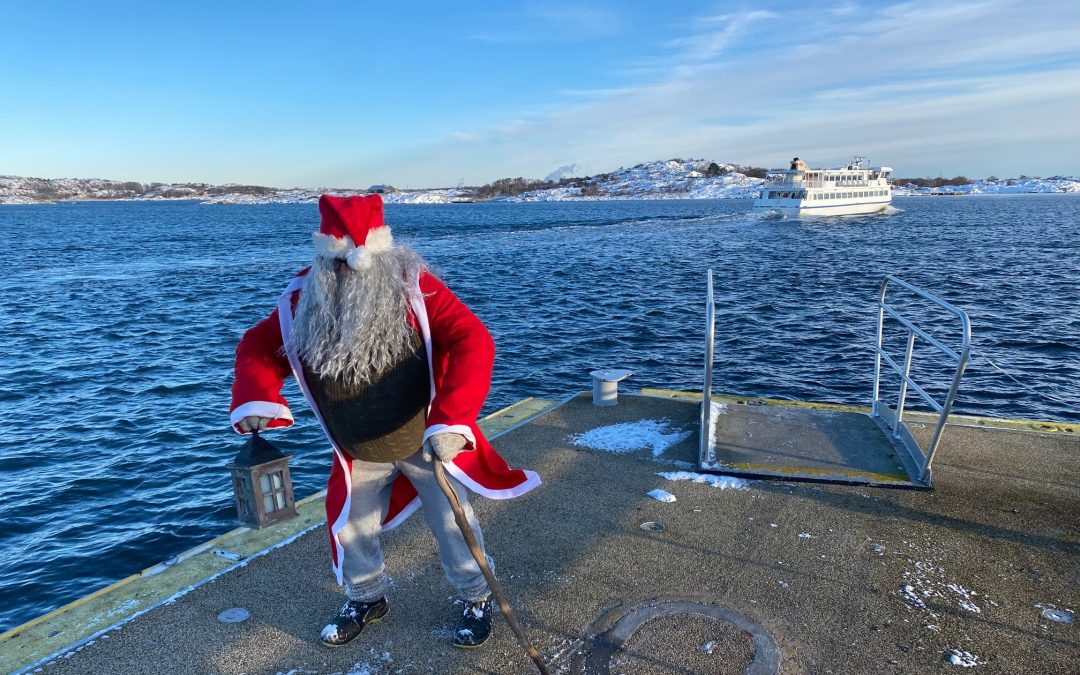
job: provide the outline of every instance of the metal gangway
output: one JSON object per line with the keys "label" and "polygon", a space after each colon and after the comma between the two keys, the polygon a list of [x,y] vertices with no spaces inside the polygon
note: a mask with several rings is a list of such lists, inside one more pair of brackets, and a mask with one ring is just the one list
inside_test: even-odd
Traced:
{"label": "metal gangway", "polygon": [[[971,347],[971,325],[966,312],[928,292],[888,274],[883,280],[877,303],[877,333],[874,348],[873,391],[869,410],[855,406],[718,395],[712,392],[716,306],[711,268],[707,274],[705,363],[699,444],[699,466],[700,470],[731,475],[927,488],[931,487],[932,463],[969,359]],[[952,368],[947,394],[939,401],[912,377],[917,345],[930,347]],[[957,347],[950,347],[914,321],[912,314],[895,301],[895,291],[906,291],[906,299],[944,312],[943,316],[958,322]],[[932,428],[924,451],[907,423],[917,415],[919,423]],[[908,396],[913,390],[937,416],[908,413]],[[883,364],[892,370],[898,383],[894,398],[883,395]],[[903,338],[903,355],[890,354],[887,338]]]}

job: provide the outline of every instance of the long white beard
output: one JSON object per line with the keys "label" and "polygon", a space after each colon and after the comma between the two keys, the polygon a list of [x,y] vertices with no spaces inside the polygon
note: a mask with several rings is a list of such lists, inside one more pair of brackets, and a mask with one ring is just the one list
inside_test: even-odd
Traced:
{"label": "long white beard", "polygon": [[292,330],[291,340],[305,366],[319,376],[341,380],[348,385],[369,384],[378,376],[399,362],[404,355],[414,350],[415,331],[406,320],[410,301],[418,291],[415,284],[424,262],[418,253],[404,245],[372,255],[370,267],[340,275],[333,269],[333,260],[318,256],[305,279]]}

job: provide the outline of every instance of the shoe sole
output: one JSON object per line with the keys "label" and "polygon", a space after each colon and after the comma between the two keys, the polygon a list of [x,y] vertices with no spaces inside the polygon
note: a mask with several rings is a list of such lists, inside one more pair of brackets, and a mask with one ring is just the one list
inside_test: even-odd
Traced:
{"label": "shoe sole", "polygon": [[381,615],[370,619],[366,619],[362,629],[348,641],[340,643],[331,643],[321,640],[320,643],[324,646],[331,648],[340,648],[346,646],[356,639],[370,626],[379,622],[389,614],[389,608],[386,609],[388,610]]}
{"label": "shoe sole", "polygon": [[490,635],[482,641],[474,644],[463,644],[455,642],[452,643],[455,648],[469,650],[478,648],[482,646],[487,642],[490,637]]}

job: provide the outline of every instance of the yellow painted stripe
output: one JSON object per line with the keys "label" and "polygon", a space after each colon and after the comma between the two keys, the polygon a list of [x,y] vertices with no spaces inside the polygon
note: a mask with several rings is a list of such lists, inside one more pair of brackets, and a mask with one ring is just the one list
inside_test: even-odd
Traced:
{"label": "yellow painted stripe", "polygon": [[863,478],[872,480],[892,482],[900,481],[906,483],[911,481],[906,473],[881,473],[844,469],[833,469],[793,466],[747,463],[739,462],[737,463],[723,463],[722,468],[728,468],[750,472],[776,472],[785,475],[813,475],[817,476],[838,475],[853,478]]}
{"label": "yellow painted stripe", "polygon": [[[974,426],[1055,433],[1080,434],[1080,424],[1057,421],[1029,420],[1018,418],[998,418],[951,414],[948,420],[948,424],[967,426]],[[785,406],[865,413],[870,414],[871,407],[819,402],[810,402],[718,394],[714,393],[711,398],[715,401],[735,404]],[[639,390],[642,395],[684,400],[700,401],[703,395],[699,392],[647,388]],[[936,413],[905,412],[905,421],[916,421],[926,423],[935,423],[938,417]]]}

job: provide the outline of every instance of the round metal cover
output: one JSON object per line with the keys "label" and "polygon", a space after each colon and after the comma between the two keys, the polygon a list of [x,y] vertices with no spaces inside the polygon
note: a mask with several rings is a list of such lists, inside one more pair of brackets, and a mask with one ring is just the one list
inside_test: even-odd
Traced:
{"label": "round metal cover", "polygon": [[250,612],[243,608],[231,608],[221,612],[218,616],[218,620],[223,623],[237,623],[245,621],[250,618]]}
{"label": "round metal cover", "polygon": [[596,675],[623,673],[627,675],[643,675],[658,672],[699,672],[723,675],[774,675],[779,671],[780,652],[777,642],[761,625],[745,616],[721,606],[693,601],[672,599],[668,601],[649,601],[641,604],[617,609],[615,614],[602,615],[597,621],[607,629],[587,640],[576,665],[582,671]]}
{"label": "round metal cover", "polygon": [[660,522],[649,521],[641,524],[640,527],[642,530],[651,531],[663,531],[666,527]]}

